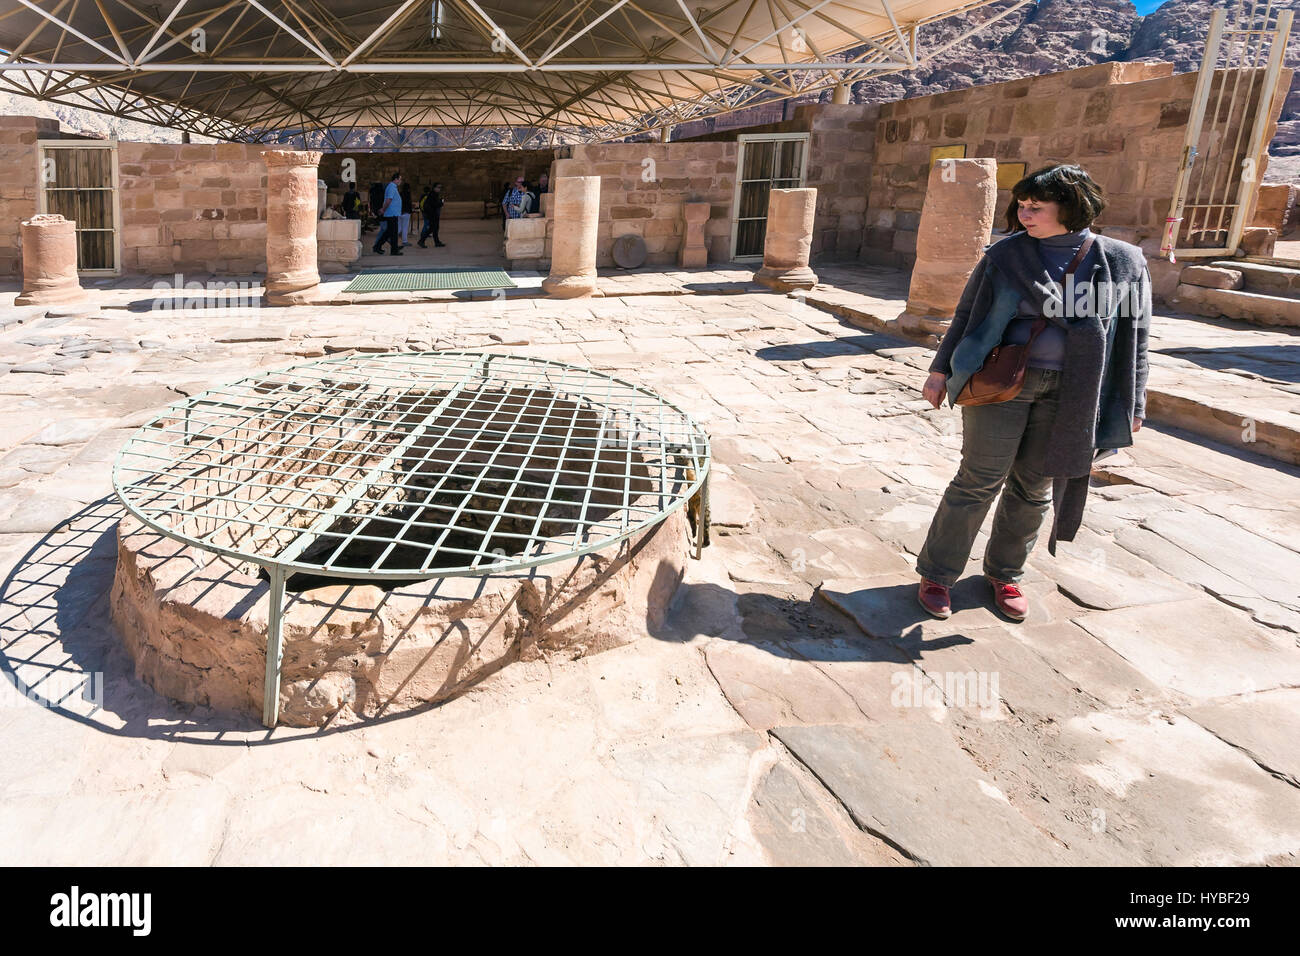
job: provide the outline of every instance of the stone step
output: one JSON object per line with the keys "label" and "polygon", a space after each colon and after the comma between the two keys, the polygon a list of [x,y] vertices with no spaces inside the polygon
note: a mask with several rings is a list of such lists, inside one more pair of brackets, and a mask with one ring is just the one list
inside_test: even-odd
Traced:
{"label": "stone step", "polygon": [[1209,266],[1239,271],[1244,278],[1244,291],[1283,297],[1300,297],[1300,268],[1254,262],[1239,259],[1212,261]]}
{"label": "stone step", "polygon": [[1150,421],[1177,427],[1227,445],[1295,465],[1300,465],[1300,415],[1290,410],[1274,388],[1256,380],[1220,372],[1184,367],[1171,368],[1152,364],[1147,389],[1147,414]]}
{"label": "stone step", "polygon": [[[1222,317],[1236,319],[1257,325],[1295,327],[1300,327],[1300,298],[1242,290],[1216,289],[1180,283],[1168,301],[1172,308],[1211,318]],[[1241,269],[1240,264],[1232,268]]]}

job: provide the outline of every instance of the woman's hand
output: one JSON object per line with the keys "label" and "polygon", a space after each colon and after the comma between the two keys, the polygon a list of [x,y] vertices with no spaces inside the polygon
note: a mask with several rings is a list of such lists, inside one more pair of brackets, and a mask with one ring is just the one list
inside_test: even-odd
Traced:
{"label": "woman's hand", "polygon": [[924,383],[922,391],[924,399],[930,403],[936,409],[940,408],[946,392],[946,384],[947,376],[940,372],[931,372]]}
{"label": "woman's hand", "polygon": [[1132,432],[1137,433],[1141,428],[1143,423],[1143,419],[1139,418],[1134,418],[1132,421]]}

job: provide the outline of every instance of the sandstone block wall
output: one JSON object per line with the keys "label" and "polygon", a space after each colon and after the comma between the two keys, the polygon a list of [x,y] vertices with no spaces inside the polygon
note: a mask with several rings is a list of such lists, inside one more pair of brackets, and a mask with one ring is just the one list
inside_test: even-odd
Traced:
{"label": "sandstone block wall", "polygon": [[20,224],[36,215],[38,208],[38,168],[36,143],[39,138],[52,138],[58,135],[60,128],[58,120],[25,116],[0,116],[0,169],[5,170],[0,180],[0,275],[17,277],[22,276]]}
{"label": "sandstone block wall", "polygon": [[808,104],[795,107],[790,119],[750,127],[721,130],[678,144],[712,142],[736,143],[740,134],[787,133],[809,133],[808,154],[805,160],[805,186],[817,189],[817,206],[811,260],[834,259],[856,259],[860,252],[865,224],[868,191],[874,159],[879,111],[879,104]]}
{"label": "sandstone block wall", "polygon": [[736,174],[736,144],[720,142],[685,142],[582,145],[568,147],[566,157],[557,159],[552,167],[551,180],[561,176],[600,176],[601,182],[597,253],[597,267],[614,266],[611,251],[614,239],[630,233],[644,238],[647,251],[646,265],[674,265],[684,238],[683,203],[708,202],[712,209],[704,232],[711,262],[724,262],[730,259],[730,221]]}
{"label": "sandstone block wall", "polygon": [[123,272],[170,275],[177,272],[247,274],[265,272],[266,234],[266,168],[260,157],[264,146],[243,144],[162,144],[123,142],[119,143],[119,168],[122,221]]}
{"label": "sandstone block wall", "polygon": [[544,261],[549,269],[551,239],[555,222],[550,217],[510,219],[506,222],[504,253],[512,269],[525,269],[536,270],[541,268]]}
{"label": "sandstone block wall", "polygon": [[1298,187],[1293,183],[1266,183],[1261,186],[1258,192],[1256,208],[1250,226],[1276,229],[1279,237],[1286,236],[1295,226]]}
{"label": "sandstone block wall", "polygon": [[795,110],[796,123],[806,111],[810,136],[806,168],[805,185],[817,189],[817,203],[812,250],[812,260],[857,259],[862,245],[876,142],[876,132],[880,108],[878,104],[824,104]]}
{"label": "sandstone block wall", "polygon": [[[1172,75],[1172,63],[1104,63],[1068,71],[881,104],[862,257],[864,261],[907,267],[915,261],[915,241],[933,146],[965,144],[967,158],[992,157],[1003,163],[1025,162],[1026,173],[1055,161],[1082,164],[1103,187],[1109,203],[1097,225],[1134,229],[1138,238],[1160,234],[1171,198],[1197,74]],[[1009,200],[1009,189],[998,193],[996,229]],[[1212,144],[1209,130],[1199,146],[1204,157]],[[1290,73],[1284,70],[1283,85],[1290,82]],[[1277,116],[1266,134],[1271,138]]]}

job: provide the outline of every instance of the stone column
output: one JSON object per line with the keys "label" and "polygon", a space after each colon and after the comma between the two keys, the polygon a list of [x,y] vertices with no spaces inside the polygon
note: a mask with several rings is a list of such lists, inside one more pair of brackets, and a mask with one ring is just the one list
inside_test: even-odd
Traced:
{"label": "stone column", "polygon": [[770,193],[765,240],[763,266],[755,275],[756,281],[778,291],[787,292],[797,289],[811,289],[817,284],[817,276],[808,266],[813,235],[817,190],[813,188],[772,189]]}
{"label": "stone column", "polygon": [[841,83],[834,87],[832,99],[832,104],[844,105],[852,103],[851,96],[851,88],[849,84],[845,83]]}
{"label": "stone column", "polygon": [[317,255],[318,192],[317,185],[320,152],[268,149],[261,154],[268,169],[267,204],[267,271],[265,284],[267,301],[273,305],[290,305],[308,303],[316,297],[320,280]]}
{"label": "stone column", "polygon": [[554,225],[550,274],[542,283],[543,290],[549,295],[560,298],[571,298],[591,295],[596,289],[596,261],[597,233],[600,203],[600,176],[560,177],[552,182],[554,196],[551,213]]}
{"label": "stone column", "polygon": [[705,236],[705,226],[709,218],[711,207],[708,202],[687,202],[683,204],[684,230],[683,242],[679,252],[678,263],[682,268],[701,268],[707,266],[708,254]]}
{"label": "stone column", "polygon": [[83,301],[86,295],[79,283],[77,268],[77,243],[74,222],[56,214],[40,214],[20,224],[22,248],[23,288],[15,302],[16,306],[66,304]]}
{"label": "stone column", "polygon": [[918,229],[915,263],[913,267],[906,310],[898,318],[899,328],[913,335],[943,335],[947,330],[967,281],[981,257],[993,223],[997,198],[996,161],[990,158],[944,159],[935,162],[931,169]]}

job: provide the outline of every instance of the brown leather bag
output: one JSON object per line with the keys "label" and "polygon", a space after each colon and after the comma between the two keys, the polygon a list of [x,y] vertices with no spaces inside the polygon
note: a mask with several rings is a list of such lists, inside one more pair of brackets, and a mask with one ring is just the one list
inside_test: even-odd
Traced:
{"label": "brown leather bag", "polygon": [[[1041,317],[1033,323],[1028,341],[1023,344],[1000,345],[992,349],[981,368],[971,376],[957,397],[955,405],[974,406],[1004,402],[1014,398],[1023,387],[1031,347],[1035,338],[1046,328],[1047,318]],[[1093,244],[1093,237],[1089,236],[1076,253],[1066,270],[1065,275],[1072,275]]]}

